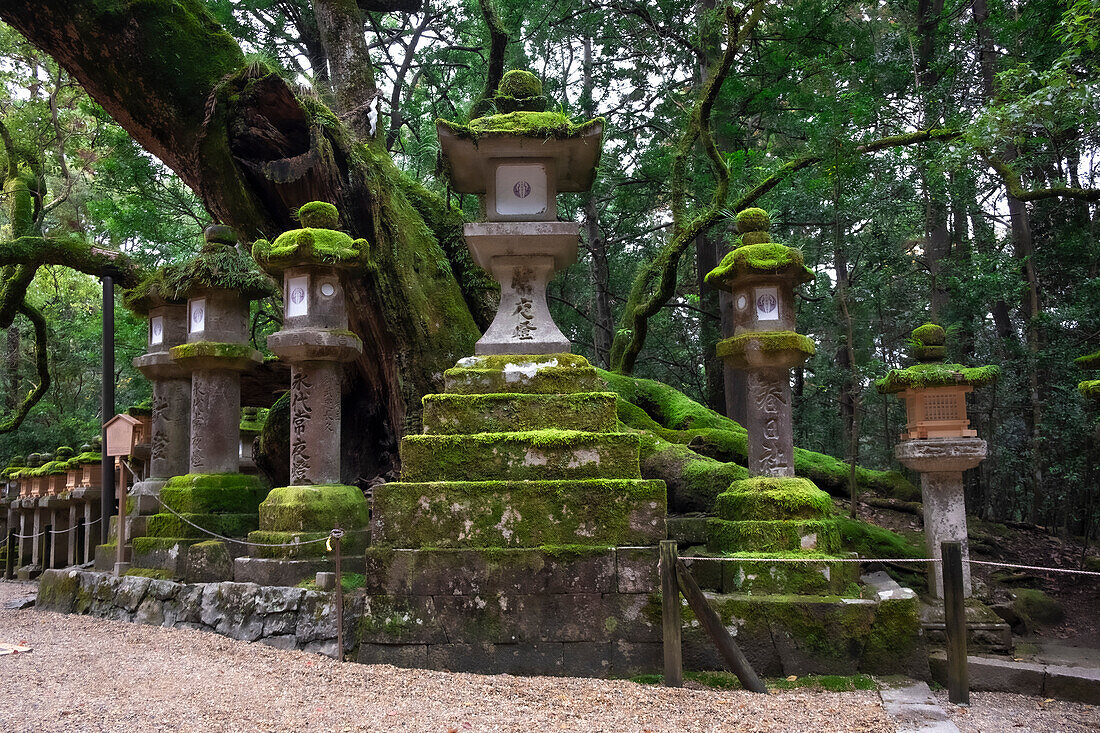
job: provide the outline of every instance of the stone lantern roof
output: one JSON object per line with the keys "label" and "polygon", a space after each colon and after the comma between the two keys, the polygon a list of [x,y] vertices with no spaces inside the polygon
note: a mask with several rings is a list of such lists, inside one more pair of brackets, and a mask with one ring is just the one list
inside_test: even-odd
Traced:
{"label": "stone lantern roof", "polygon": [[[1082,396],[1089,400],[1100,401],[1100,379],[1090,379],[1082,381],[1078,385],[1078,389]],[[1094,353],[1076,358],[1073,362],[1081,369],[1087,371],[1100,371],[1100,350]]]}
{"label": "stone lantern roof", "polygon": [[919,363],[908,368],[891,370],[884,378],[875,382],[878,391],[885,394],[901,392],[905,390],[955,386],[982,387],[994,382],[1000,377],[1000,369],[996,366],[967,367],[957,364],[944,363],[946,334],[943,328],[933,323],[927,323],[912,331],[911,353]]}
{"label": "stone lantern roof", "polygon": [[229,227],[214,225],[207,228],[204,233],[206,241],[200,253],[190,261],[165,268],[163,293],[169,294],[173,301],[185,300],[200,291],[214,289],[235,291],[248,301],[276,295],[278,291],[271,279],[257,269],[255,263],[247,254],[236,247],[237,237]]}
{"label": "stone lantern roof", "polygon": [[306,265],[322,265],[341,268],[356,267],[368,251],[369,245],[365,239],[356,239],[337,229],[339,222],[339,213],[336,207],[329,203],[316,201],[303,205],[298,211],[298,217],[304,228],[284,232],[272,242],[258,240],[253,244],[252,256],[263,270],[276,277],[288,268]]}
{"label": "stone lantern roof", "polygon": [[512,158],[533,157],[554,159],[556,192],[579,192],[591,189],[601,152],[604,118],[598,118],[578,124],[562,112],[546,111],[541,82],[530,72],[513,70],[505,74],[493,102],[499,113],[474,119],[467,124],[437,120],[437,131],[443,155],[450,167],[449,174],[454,190],[460,193],[486,194],[490,174],[489,159],[505,157]]}
{"label": "stone lantern roof", "polygon": [[751,275],[763,275],[792,280],[795,285],[814,281],[814,274],[804,263],[801,251],[783,244],[771,241],[768,231],[770,227],[770,216],[761,208],[748,208],[738,213],[735,224],[740,235],[737,240],[738,246],[725,256],[720,264],[705,277],[706,284],[715,288],[730,291],[734,280]]}
{"label": "stone lantern roof", "polygon": [[176,297],[174,291],[169,289],[168,282],[171,266],[166,265],[158,268],[143,279],[134,287],[124,292],[123,297],[124,303],[131,311],[140,316],[146,316],[155,308],[166,305],[182,305],[186,303],[186,298]]}

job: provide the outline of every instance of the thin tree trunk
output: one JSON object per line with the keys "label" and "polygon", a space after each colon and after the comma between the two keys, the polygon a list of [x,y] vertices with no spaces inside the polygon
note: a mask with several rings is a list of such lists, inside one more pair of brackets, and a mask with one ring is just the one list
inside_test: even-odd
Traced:
{"label": "thin tree trunk", "polygon": [[19,327],[14,323],[8,327],[6,335],[6,412],[10,414],[16,410],[20,402],[19,388],[20,384],[20,356],[21,338]]}
{"label": "thin tree trunk", "polygon": [[313,0],[314,12],[318,28],[326,53],[334,96],[335,110],[363,142],[378,136],[378,109],[373,109],[378,92],[364,32],[363,18],[356,0]]}
{"label": "thin tree trunk", "polygon": [[[585,243],[590,255],[590,276],[593,286],[593,349],[598,365],[606,369],[610,367],[610,354],[614,333],[614,325],[609,284],[610,278],[606,242],[599,224],[599,210],[595,191],[591,189],[583,194]],[[583,83],[580,104],[585,115],[590,118],[595,117],[596,113],[593,95],[594,83],[592,74],[593,66],[592,37],[586,36],[584,40],[583,57]]]}

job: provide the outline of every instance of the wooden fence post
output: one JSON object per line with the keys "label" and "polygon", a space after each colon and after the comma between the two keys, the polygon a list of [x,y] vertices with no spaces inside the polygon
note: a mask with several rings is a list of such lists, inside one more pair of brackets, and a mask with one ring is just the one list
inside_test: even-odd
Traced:
{"label": "wooden fence post", "polygon": [[969,694],[967,656],[967,633],[964,603],[962,557],[961,542],[942,542],[941,548],[944,606],[947,648],[949,701],[958,705],[969,705]]}
{"label": "wooden fence post", "polygon": [[682,664],[680,594],[676,577],[678,560],[677,551],[677,544],[675,540],[661,540],[660,545],[660,573],[661,577],[664,668],[664,686],[682,687]]}

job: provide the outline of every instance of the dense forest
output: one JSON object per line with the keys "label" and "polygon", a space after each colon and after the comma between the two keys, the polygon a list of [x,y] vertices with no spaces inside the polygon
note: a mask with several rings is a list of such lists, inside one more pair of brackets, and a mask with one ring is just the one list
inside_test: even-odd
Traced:
{"label": "dense forest", "polygon": [[[773,239],[801,248],[817,279],[801,290],[798,329],[813,338],[818,352],[794,377],[796,445],[874,468],[897,469],[892,450],[905,415],[898,399],[876,393],[873,381],[906,361],[909,332],[929,319],[948,327],[950,362],[1001,365],[1003,378],[970,398],[971,423],[989,443],[989,459],[967,479],[968,508],[983,518],[1032,522],[1069,534],[1090,535],[1099,520],[1096,420],[1075,388],[1082,377],[1071,360],[1100,348],[1100,7],[1095,0],[894,0],[875,3],[551,0],[533,6],[513,0],[92,0],[0,1],[1,158],[0,327],[6,330],[0,457],[81,442],[98,431],[100,293],[96,275],[109,270],[126,286],[145,270],[196,252],[206,223],[229,223],[246,242],[290,228],[292,207],[313,199],[332,200],[344,211],[346,229],[371,241],[372,270],[351,294],[367,349],[357,368],[366,455],[390,455],[400,432],[416,428],[418,397],[438,385],[440,371],[465,354],[493,311],[493,285],[466,257],[458,225],[479,218],[477,197],[452,194],[439,167],[435,120],[480,117],[504,70],[531,69],[542,79],[551,107],[579,119],[606,118],[605,146],[594,190],[560,197],[559,216],[581,222],[582,256],[550,285],[552,311],[577,352],[609,371],[661,381],[731,418],[744,416],[743,380],[714,357],[714,346],[729,326],[724,298],[701,281],[731,247],[735,212],[756,205],[771,213]],[[128,362],[144,350],[144,325],[120,308],[117,382],[120,408],[146,398],[149,389]],[[265,301],[254,308],[254,344],[278,327],[279,304]],[[384,459],[360,457],[364,479],[393,469]]]}

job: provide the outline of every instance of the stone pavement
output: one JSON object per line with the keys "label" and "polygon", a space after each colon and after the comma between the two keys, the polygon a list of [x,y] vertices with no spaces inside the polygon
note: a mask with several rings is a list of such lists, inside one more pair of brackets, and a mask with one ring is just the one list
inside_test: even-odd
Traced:
{"label": "stone pavement", "polygon": [[[1100,668],[1019,661],[999,657],[971,656],[968,659],[970,689],[977,691],[992,691],[1009,692],[1100,705]],[[942,684],[946,684],[947,665],[945,652],[937,652],[929,657],[933,678]]]}
{"label": "stone pavement", "polygon": [[898,733],[959,733],[959,729],[949,718],[932,693],[926,682],[907,681],[896,686],[884,686],[879,690],[885,712],[896,724]]}

